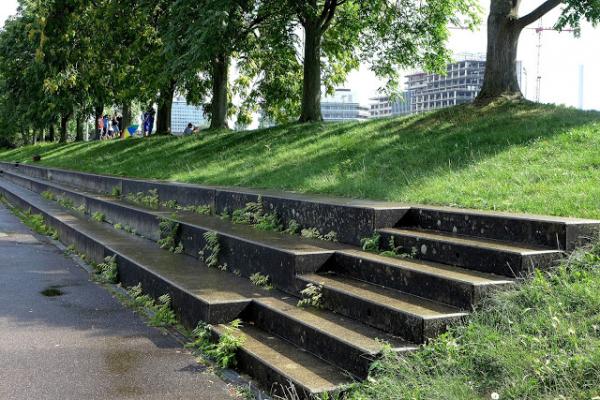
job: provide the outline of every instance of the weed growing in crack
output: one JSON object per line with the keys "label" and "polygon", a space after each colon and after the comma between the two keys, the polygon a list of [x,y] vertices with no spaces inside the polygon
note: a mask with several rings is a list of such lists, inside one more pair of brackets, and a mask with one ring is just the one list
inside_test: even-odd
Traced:
{"label": "weed growing in crack", "polygon": [[67,198],[63,197],[59,198],[58,197],[57,203],[61,206],[65,208],[71,209],[75,209],[73,201]]}
{"label": "weed growing in crack", "polygon": [[164,207],[180,211],[184,211],[191,212],[201,215],[211,215],[211,207],[208,205],[191,205],[183,206],[178,204],[176,200],[169,200],[162,203],[161,205]]}
{"label": "weed growing in crack", "polygon": [[170,200],[163,202],[161,205],[164,207],[173,209],[177,209],[178,205],[176,200]]}
{"label": "weed growing in crack", "polygon": [[169,294],[164,294],[158,298],[158,302],[155,302],[152,310],[154,313],[150,318],[149,322],[150,326],[161,327],[176,325],[177,321],[174,311],[171,307],[171,298]]}
{"label": "weed growing in crack", "polygon": [[72,244],[71,244],[64,250],[64,254],[68,256],[69,255],[75,254],[77,253],[74,245]]}
{"label": "weed growing in crack", "polygon": [[176,242],[180,227],[180,224],[175,221],[168,219],[162,218],[159,223],[160,237],[158,243],[160,247],[174,253],[183,253],[183,245],[180,241],[179,243]]}
{"label": "weed growing in crack", "polygon": [[360,240],[361,246],[364,251],[371,252],[379,252],[380,250],[380,242],[381,236],[376,233],[372,236],[367,238],[363,238]]}
{"label": "weed growing in crack", "polygon": [[121,195],[121,189],[117,186],[116,186],[112,188],[111,193],[112,196],[115,197],[119,198]]}
{"label": "weed growing in crack", "polygon": [[326,234],[321,234],[317,228],[306,228],[301,230],[301,236],[305,238],[322,240],[326,241],[337,242],[337,233],[333,230]]}
{"label": "weed growing in crack", "polygon": [[47,200],[54,201],[56,200],[56,197],[54,193],[48,190],[41,192],[41,197]]}
{"label": "weed growing in crack", "polygon": [[92,220],[96,221],[97,222],[104,222],[105,220],[105,215],[101,212],[94,212],[92,215]]}
{"label": "weed growing in crack", "polygon": [[267,231],[274,231],[278,232],[283,231],[283,226],[279,218],[276,213],[271,213],[265,212],[261,196],[259,196],[256,202],[248,202],[245,207],[234,211],[231,217],[232,223],[251,225],[260,230]]}
{"label": "weed growing in crack", "polygon": [[154,299],[147,294],[143,294],[142,284],[138,282],[138,285],[129,288],[127,293],[132,297],[134,305],[140,308],[145,308],[150,312],[149,321],[149,325],[157,327],[163,327],[175,325],[177,322],[176,316],[171,306],[171,298],[169,294],[164,294],[158,298],[158,301],[154,301]]}
{"label": "weed growing in crack", "polygon": [[311,306],[318,309],[323,308],[322,301],[323,300],[322,293],[323,285],[317,285],[312,283],[308,283],[304,289],[300,291],[301,296],[301,300],[298,301],[297,306],[302,307]]}
{"label": "weed growing in crack", "polygon": [[94,266],[95,276],[96,280],[102,283],[111,283],[113,284],[118,282],[118,270],[116,260],[116,255],[108,256],[105,258],[103,263],[98,264]]}
{"label": "weed growing in crack", "polygon": [[270,277],[267,275],[263,275],[258,272],[256,272],[249,277],[250,282],[256,286],[261,287],[270,291],[273,287],[270,282]]}
{"label": "weed growing in crack", "polygon": [[291,219],[288,223],[287,227],[283,232],[288,234],[293,235],[299,234],[301,230],[301,226],[300,225],[295,219]]}
{"label": "weed growing in crack", "polygon": [[381,238],[379,234],[375,233],[373,236],[366,238],[361,239],[362,250],[378,254],[382,256],[408,259],[409,258],[415,258],[419,251],[415,248],[412,248],[410,253],[403,251],[402,246],[395,246],[395,240],[394,236],[391,236],[388,242],[388,250],[382,250],[380,246],[380,240]]}
{"label": "weed growing in crack", "polygon": [[203,234],[203,238],[205,242],[204,248],[199,252],[200,259],[209,267],[219,267],[219,254],[221,249],[217,232],[212,231],[208,231]]}
{"label": "weed growing in crack", "polygon": [[30,209],[25,212],[20,212],[19,210],[13,209],[13,212],[29,227],[39,234],[48,236],[58,241],[59,236],[57,230],[47,225],[42,214],[32,214]]}
{"label": "weed growing in crack", "polygon": [[238,349],[245,343],[245,336],[239,332],[242,325],[242,320],[236,319],[223,327],[219,340],[215,343],[212,339],[211,326],[203,323],[198,324],[192,333],[194,340],[185,347],[199,350],[216,361],[219,368],[227,368],[237,365],[236,356]]}
{"label": "weed growing in crack", "polygon": [[159,208],[160,201],[157,189],[152,189],[147,192],[148,193],[140,192],[134,194],[132,193],[127,194],[125,198],[129,201],[133,203],[155,209]]}

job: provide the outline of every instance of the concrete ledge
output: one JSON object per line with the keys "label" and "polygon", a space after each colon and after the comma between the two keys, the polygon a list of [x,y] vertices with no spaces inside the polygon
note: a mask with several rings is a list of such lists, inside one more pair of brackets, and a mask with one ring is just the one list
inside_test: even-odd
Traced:
{"label": "concrete ledge", "polygon": [[543,246],[559,250],[570,251],[600,234],[600,221],[583,219],[554,217],[522,214],[456,209],[445,207],[414,206],[395,226],[411,227],[459,234],[463,235]]}
{"label": "concrete ledge", "polygon": [[272,212],[276,211],[286,225],[293,219],[304,228],[317,228],[323,235],[331,231],[336,232],[339,242],[358,245],[361,239],[372,235],[375,229],[385,227],[394,226],[404,215],[410,207],[406,205],[372,201],[365,201],[265,190],[197,185],[109,176],[22,164],[17,167],[10,163],[0,162],[0,169],[18,172],[32,177],[52,180],[61,184],[78,187],[96,193],[111,193],[113,188],[117,188],[124,194],[143,192],[156,189],[162,202],[175,199],[180,205],[208,205],[217,213],[243,208],[248,202],[256,201],[260,195],[265,207]]}
{"label": "concrete ledge", "polygon": [[8,180],[35,192],[51,191],[57,196],[70,198],[76,205],[84,204],[90,216],[97,212],[104,214],[105,221],[113,225],[117,223],[135,229],[137,234],[155,241],[160,240],[160,217],[180,224],[179,236],[175,239],[182,242],[185,254],[198,259],[200,251],[207,245],[203,235],[211,230],[218,234],[220,247],[219,258],[219,265],[227,265],[229,270],[237,270],[243,276],[248,277],[257,272],[270,277],[272,282],[279,288],[296,294],[295,275],[316,271],[334,254],[334,250],[329,250],[325,247],[308,246],[303,239],[279,233],[260,232],[251,227],[241,225],[232,227],[230,223],[225,223],[216,217],[190,215],[190,222],[182,216],[174,217],[170,211],[150,210],[137,207],[114,199],[77,191],[50,181],[45,181],[30,177],[22,177],[17,172],[7,171],[3,176]]}

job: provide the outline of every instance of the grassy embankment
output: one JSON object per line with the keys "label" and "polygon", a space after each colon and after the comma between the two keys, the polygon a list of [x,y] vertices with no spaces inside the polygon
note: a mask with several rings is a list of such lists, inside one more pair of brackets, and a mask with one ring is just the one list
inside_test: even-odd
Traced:
{"label": "grassy embankment", "polygon": [[462,106],[420,116],[377,120],[364,123],[344,123],[283,126],[264,130],[241,132],[204,133],[197,137],[185,138],[159,137],[106,142],[40,145],[0,152],[0,159],[30,161],[33,154],[41,154],[45,165],[103,173],[176,180],[187,182],[258,187],[415,203],[441,204],[476,208],[582,217],[600,218],[600,113],[526,103],[518,105],[496,105],[484,109]]}
{"label": "grassy embankment", "polygon": [[600,400],[600,242],[594,248],[574,253],[570,259],[549,273],[538,273],[530,280],[523,282],[514,289],[497,293],[469,318],[469,322],[464,325],[452,327],[450,331],[406,358],[399,358],[390,353],[381,361],[375,364],[370,378],[359,386],[349,397],[353,400],[418,400],[530,399]]}
{"label": "grassy embankment", "polygon": [[[28,161],[33,154],[41,154],[46,165],[106,173],[203,183],[264,187],[366,198],[600,218],[600,113],[578,111],[559,107],[524,104],[515,106],[502,105],[482,110],[465,106],[423,116],[343,124],[293,125],[250,132],[211,133],[199,138],[155,138],[96,143],[29,147],[0,153],[0,159]],[[579,251],[553,271],[538,274],[510,290],[494,295],[464,323],[411,355],[400,359],[390,352],[373,366],[372,375],[347,395],[352,399],[588,399],[600,400],[600,244],[586,252]]]}

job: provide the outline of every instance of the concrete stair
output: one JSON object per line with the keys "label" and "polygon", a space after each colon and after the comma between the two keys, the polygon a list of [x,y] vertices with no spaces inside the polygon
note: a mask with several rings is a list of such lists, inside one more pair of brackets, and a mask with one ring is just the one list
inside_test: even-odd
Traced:
{"label": "concrete stair", "polygon": [[358,320],[377,328],[405,338],[417,343],[421,343],[442,333],[447,325],[468,314],[449,306],[380,286],[342,276],[335,276],[308,274],[297,277],[306,284],[310,283],[322,286],[323,302],[325,307],[345,316]]}
{"label": "concrete stair", "polygon": [[459,308],[468,309],[475,304],[490,290],[499,286],[511,284],[512,280],[502,276],[488,274],[444,264],[415,259],[388,257],[353,249],[337,250],[335,256],[321,271],[325,271],[386,287]]}
{"label": "concrete stair", "polygon": [[[0,181],[0,193],[13,205],[43,215],[47,223],[59,232],[60,240],[86,254],[95,262],[100,262],[107,256],[116,255],[120,280],[124,286],[131,286],[141,283],[145,292],[156,298],[165,293],[170,294],[175,312],[184,325],[192,329],[198,321],[214,324],[214,330],[217,335],[223,332],[223,325],[242,316],[250,304],[261,298],[279,297],[285,300],[288,296],[276,290],[269,291],[256,287],[245,279],[223,271],[209,268],[186,255],[170,253],[157,247],[153,242],[112,228],[108,225],[86,219],[47,200],[42,199],[34,193],[5,181]],[[240,333],[249,336],[240,350],[238,362],[242,370],[248,372],[265,388],[273,388],[277,393],[293,385],[303,398],[338,389],[354,380],[351,374],[282,338],[253,326],[253,322],[246,319]]]}
{"label": "concrete stair", "polygon": [[469,269],[512,277],[516,277],[530,273],[536,267],[550,265],[563,255],[563,251],[549,248],[505,241],[486,239],[437,231],[428,231],[420,229],[385,228],[378,231],[381,235],[383,243],[388,243],[393,238],[395,245],[409,254],[414,254],[415,258],[449,264]]}
{"label": "concrete stair", "polygon": [[[377,359],[384,340],[398,352],[412,351],[421,343],[442,333],[449,324],[461,320],[489,291],[512,284],[514,277],[552,264],[560,255],[598,233],[599,221],[517,215],[315,197],[270,191],[202,186],[104,176],[34,166],[0,163],[0,193],[16,206],[43,214],[48,223],[59,231],[61,241],[71,244],[97,262],[116,253],[120,279],[127,287],[141,282],[145,292],[155,297],[169,292],[179,319],[191,329],[200,321],[212,324],[215,336],[223,335],[225,325],[236,318],[244,321],[239,333],[247,338],[238,353],[238,369],[251,375],[266,389],[281,395],[292,385],[302,398],[343,389],[350,381],[367,377],[369,365]],[[286,222],[293,219],[305,227],[316,227],[321,233],[334,229],[341,243],[324,242],[276,232],[261,232],[250,226],[236,225],[215,215],[224,210],[232,211],[261,196],[264,206]],[[149,208],[107,195],[116,187],[123,194],[156,190],[161,201],[176,200],[179,205],[210,205],[213,215],[204,215],[161,207]],[[410,258],[389,257],[363,251],[356,244],[378,232],[385,248],[393,235],[396,249],[411,254]],[[183,254],[174,254],[158,247],[160,219],[179,224],[176,240],[183,244]],[[205,232],[216,232],[221,250],[217,259],[230,273],[207,267],[197,255],[205,246]],[[322,309],[297,307],[300,292],[308,283],[320,287]],[[85,210],[85,215],[40,197],[47,190]],[[274,290],[267,290],[254,286],[246,278],[257,272],[270,277]],[[104,214],[106,223],[93,221],[88,217],[97,211]],[[112,228],[117,223],[135,230],[136,235]]]}

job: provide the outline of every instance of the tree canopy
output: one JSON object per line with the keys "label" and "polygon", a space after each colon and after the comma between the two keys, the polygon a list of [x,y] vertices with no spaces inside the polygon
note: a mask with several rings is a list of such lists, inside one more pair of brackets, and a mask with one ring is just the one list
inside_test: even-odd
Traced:
{"label": "tree canopy", "polygon": [[[281,0],[21,0],[17,15],[9,19],[0,33],[0,131],[4,143],[33,141],[44,130],[51,141],[59,125],[60,140],[67,141],[69,120],[77,120],[77,140],[81,139],[79,128],[83,120],[101,116],[105,107],[116,107],[122,111],[125,124],[130,122],[133,103],[144,108],[155,103],[158,107],[157,128],[158,132],[169,132],[171,103],[175,94],[183,94],[191,103],[202,105],[213,128],[227,128],[229,121],[236,119],[238,127],[248,125],[257,114],[274,122],[321,120],[321,95],[344,83],[349,73],[364,63],[387,84],[381,89],[390,94],[398,92],[401,69],[417,66],[429,71],[443,71],[451,56],[446,46],[451,24],[475,28],[479,21],[479,0]],[[511,20],[518,12],[520,0],[491,0],[492,6],[488,22],[493,24],[489,38],[488,67],[483,95],[491,97],[508,90],[514,90],[510,69],[520,29],[555,7],[564,6],[557,27],[578,27],[582,20],[599,21],[598,1],[548,0],[530,14]],[[508,62],[497,62],[503,55],[508,50]]]}

